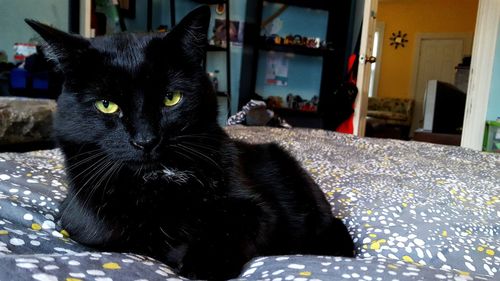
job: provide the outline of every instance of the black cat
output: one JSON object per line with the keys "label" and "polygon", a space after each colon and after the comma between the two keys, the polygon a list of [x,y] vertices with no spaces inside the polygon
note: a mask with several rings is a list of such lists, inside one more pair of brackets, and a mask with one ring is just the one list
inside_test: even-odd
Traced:
{"label": "black cat", "polygon": [[287,254],[311,254],[353,256],[353,243],[345,226],[331,215],[331,208],[320,189],[294,159],[276,144],[251,145],[230,139],[217,123],[217,101],[210,82],[202,67],[205,51],[210,13],[209,7],[200,7],[190,13],[169,34],[122,34],[91,39],[69,34],[31,20],[26,22],[46,40],[45,55],[54,61],[65,77],[63,92],[59,98],[54,128],[55,136],[65,156],[66,170],[70,188],[61,210],[60,222],[73,239],[81,243],[109,251],[133,252],[150,256],[166,263],[181,275],[191,278],[221,280],[236,277],[245,263],[255,256]]}

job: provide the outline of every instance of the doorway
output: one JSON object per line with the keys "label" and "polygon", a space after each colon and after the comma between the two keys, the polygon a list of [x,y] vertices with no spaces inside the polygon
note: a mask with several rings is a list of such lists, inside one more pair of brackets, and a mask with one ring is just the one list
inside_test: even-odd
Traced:
{"label": "doorway", "polygon": [[[472,37],[475,27],[479,0],[467,1],[456,1],[448,0],[438,1],[426,0],[404,1],[383,1],[377,1],[376,16],[377,22],[385,22],[385,32],[381,46],[384,51],[384,57],[377,58],[377,64],[380,64],[380,76],[378,80],[374,74],[375,81],[369,84],[374,88],[370,91],[380,98],[409,99],[414,100],[413,114],[408,119],[412,121],[408,131],[412,132],[417,128],[421,127],[422,107],[427,81],[434,79],[454,83],[455,68],[461,63],[463,58],[471,54]],[[395,48],[391,39],[396,34],[403,34],[408,41],[402,46]]]}
{"label": "doorway", "polygon": [[417,34],[416,39],[415,58],[413,68],[412,94],[414,101],[414,105],[413,118],[410,133],[414,132],[417,128],[422,128],[423,124],[423,106],[428,80],[437,80],[453,84],[455,83],[456,66],[460,64],[465,56],[470,55],[472,42],[472,34]]}

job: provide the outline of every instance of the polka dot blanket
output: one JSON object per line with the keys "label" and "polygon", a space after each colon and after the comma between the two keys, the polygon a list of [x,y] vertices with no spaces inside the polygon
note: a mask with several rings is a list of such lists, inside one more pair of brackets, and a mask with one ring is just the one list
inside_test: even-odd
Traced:
{"label": "polka dot blanket", "polygon": [[[237,280],[300,281],[345,280],[500,280],[500,155],[486,154],[456,147],[390,140],[362,138],[318,130],[293,129],[289,130],[272,128],[235,126],[227,129],[232,137],[254,143],[275,141],[294,154],[322,188],[331,204],[334,214],[342,219],[348,227],[357,247],[357,257],[352,259],[326,256],[285,256],[257,257],[246,265]],[[72,240],[64,230],[60,229],[56,220],[60,203],[67,192],[61,153],[57,150],[23,153],[0,153],[0,280],[62,280],[66,281],[89,280],[184,280],[165,265],[147,257],[126,253],[106,253],[82,246]]]}

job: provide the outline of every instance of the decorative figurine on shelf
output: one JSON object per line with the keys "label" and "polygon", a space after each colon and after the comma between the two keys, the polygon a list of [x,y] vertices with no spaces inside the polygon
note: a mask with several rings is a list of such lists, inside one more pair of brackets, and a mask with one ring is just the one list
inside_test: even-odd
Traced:
{"label": "decorative figurine on shelf", "polygon": [[268,108],[282,108],[283,106],[283,101],[282,97],[276,96],[269,96],[266,101]]}
{"label": "decorative figurine on shelf", "polygon": [[301,45],[302,43],[302,37],[300,35],[296,35],[294,36],[293,45]]}
{"label": "decorative figurine on shelf", "polygon": [[265,44],[270,45],[282,45],[284,40],[283,38],[276,34],[272,34],[272,35],[265,37],[267,36],[262,36],[263,40],[264,40]]}
{"label": "decorative figurine on shelf", "polygon": [[306,46],[309,48],[319,48],[320,46],[320,39],[318,38],[309,37],[308,39],[307,37],[307,41]]}
{"label": "decorative figurine on shelf", "polygon": [[164,32],[169,32],[169,30],[168,25],[159,25],[156,30],[157,32],[166,33]]}
{"label": "decorative figurine on shelf", "polygon": [[318,102],[319,100],[318,96],[313,96],[313,98],[311,100],[304,103],[300,110],[303,111],[313,112],[317,111]]}
{"label": "decorative figurine on shelf", "polygon": [[284,44],[285,45],[293,45],[294,43],[294,36],[292,35],[288,35],[285,37]]}
{"label": "decorative figurine on shelf", "polygon": [[274,44],[278,45],[282,45],[284,40],[283,38],[277,35],[274,35]]}
{"label": "decorative figurine on shelf", "polygon": [[214,73],[212,78],[212,82],[215,92],[218,92],[219,88],[218,90],[218,80],[217,76],[219,72],[219,70],[214,70]]}
{"label": "decorative figurine on shelf", "polygon": [[289,93],[286,98],[287,103],[287,107],[289,108],[293,108],[293,103],[294,97],[292,93]]}

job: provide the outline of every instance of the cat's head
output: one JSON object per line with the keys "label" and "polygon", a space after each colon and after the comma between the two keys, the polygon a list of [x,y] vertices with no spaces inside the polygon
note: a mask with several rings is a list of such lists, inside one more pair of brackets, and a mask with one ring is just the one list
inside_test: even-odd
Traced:
{"label": "cat's head", "polygon": [[206,51],[207,33],[210,17],[210,9],[204,6],[191,11],[169,34],[123,34],[87,39],[76,35],[72,35],[31,20],[25,20],[46,42],[44,52],[49,59],[54,61],[65,78],[63,91],[58,101],[58,109],[54,124],[55,138],[63,145],[96,147],[112,159],[133,163],[152,162],[169,157],[172,153],[170,145],[175,144],[179,136],[189,135],[210,134],[211,130],[217,131],[217,103],[213,88],[202,66]]}

